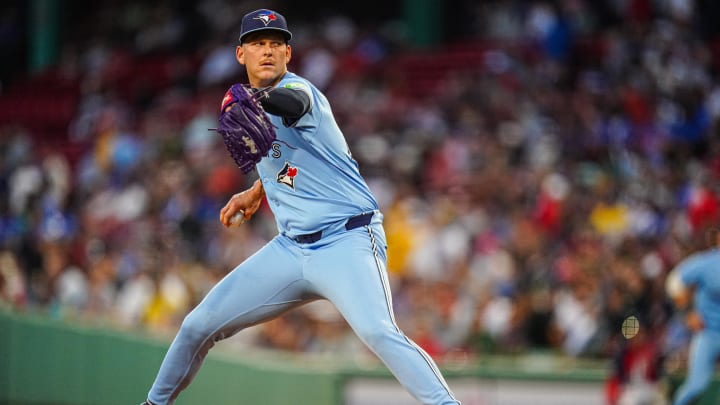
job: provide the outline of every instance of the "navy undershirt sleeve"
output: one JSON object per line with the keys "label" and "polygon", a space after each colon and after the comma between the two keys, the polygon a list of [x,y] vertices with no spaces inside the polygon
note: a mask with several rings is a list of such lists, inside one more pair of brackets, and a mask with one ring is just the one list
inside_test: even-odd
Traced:
{"label": "navy undershirt sleeve", "polygon": [[[282,117],[284,126],[290,127],[296,123],[302,116],[308,112],[311,106],[311,102],[309,96],[303,91],[286,88],[275,88],[265,92],[267,94],[259,99],[265,111],[269,114]],[[265,91],[264,88],[258,91]]]}

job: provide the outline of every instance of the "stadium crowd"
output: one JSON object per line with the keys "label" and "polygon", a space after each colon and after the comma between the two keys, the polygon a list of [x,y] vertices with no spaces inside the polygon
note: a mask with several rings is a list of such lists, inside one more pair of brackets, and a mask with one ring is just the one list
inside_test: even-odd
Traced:
{"label": "stadium crowd", "polygon": [[[720,88],[717,46],[699,18],[699,3],[687,0],[602,2],[489,1],[472,9],[462,38],[423,49],[413,49],[397,22],[362,26],[347,16],[329,16],[320,21],[292,21],[296,37],[292,68],[324,89],[350,145],[385,214],[396,318],[405,332],[439,361],[501,353],[547,350],[571,356],[612,357],[625,342],[620,333],[623,319],[634,314],[660,357],[682,356],[688,336],[664,294],[665,275],[684,255],[703,246],[706,228],[720,221]],[[217,215],[229,196],[253,182],[235,168],[214,128],[220,99],[228,85],[243,78],[232,49],[242,14],[256,3],[207,0],[189,8],[172,7],[173,2],[111,2],[97,6],[80,28],[90,35],[69,36],[53,74],[77,85],[79,96],[62,142],[67,149],[42,149],[43,136],[15,122],[0,122],[0,303],[17,310],[41,310],[55,317],[171,336],[184,316],[220,278],[275,234],[274,219],[266,208],[240,228],[223,229]],[[228,344],[337,355],[363,355],[365,351],[333,308],[318,302],[236,336]],[[430,79],[413,81],[399,68],[410,56],[428,62],[456,58]],[[127,75],[133,61],[160,56],[173,67],[162,81]],[[476,66],[457,58],[459,49],[482,55]]]}

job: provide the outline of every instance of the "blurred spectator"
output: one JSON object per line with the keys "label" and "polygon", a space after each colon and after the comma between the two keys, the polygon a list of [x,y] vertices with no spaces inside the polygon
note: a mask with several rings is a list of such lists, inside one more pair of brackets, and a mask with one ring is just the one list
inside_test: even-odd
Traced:
{"label": "blurred spectator", "polygon": [[27,289],[22,270],[17,262],[14,253],[10,251],[5,250],[0,252],[0,305],[20,308],[24,307],[27,301]]}
{"label": "blurred spectator", "polygon": [[638,405],[642,404],[655,405],[664,405],[668,403],[662,379],[664,372],[662,355],[657,340],[651,338],[652,331],[646,331],[642,327],[636,335],[622,343],[618,353],[614,356],[612,373],[606,384],[606,397],[608,405]]}
{"label": "blurred spectator", "polygon": [[202,62],[198,74],[198,78],[200,86],[209,86],[231,82],[238,76],[241,71],[241,65],[237,63],[233,52],[228,52],[228,44],[224,40],[218,42],[212,46]]}

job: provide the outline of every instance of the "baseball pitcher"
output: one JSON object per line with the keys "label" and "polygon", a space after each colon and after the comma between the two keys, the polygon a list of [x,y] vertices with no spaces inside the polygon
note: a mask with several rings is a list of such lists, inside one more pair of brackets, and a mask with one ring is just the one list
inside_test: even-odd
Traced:
{"label": "baseball pitcher", "polygon": [[292,36],[282,14],[261,8],[244,16],[236,55],[238,62],[246,67],[250,85],[236,84],[228,90],[221,105],[218,132],[223,138],[230,155],[245,173],[256,168],[258,176],[252,187],[233,196],[221,210],[219,221],[227,227],[250,220],[265,198],[273,212],[278,230],[277,236],[220,281],[185,319],[167,353],[144,404],[171,405],[183,389],[189,385],[211,347],[217,342],[246,328],[271,319],[293,308],[316,299],[327,299],[333,303],[359,337],[387,366],[403,386],[423,404],[458,404],[433,360],[398,328],[394,317],[386,267],[386,240],[382,224],[383,217],[351,154],[324,95],[308,81],[286,70],[292,54],[289,42]]}

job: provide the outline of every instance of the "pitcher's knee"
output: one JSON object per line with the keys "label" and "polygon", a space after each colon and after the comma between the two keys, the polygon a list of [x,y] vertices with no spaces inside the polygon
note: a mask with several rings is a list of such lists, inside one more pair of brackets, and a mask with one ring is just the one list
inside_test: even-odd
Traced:
{"label": "pitcher's knee", "polygon": [[381,324],[383,325],[372,327],[362,328],[356,331],[360,339],[366,343],[370,348],[377,349],[382,347],[384,342],[391,341],[402,337],[402,333],[397,328],[392,325],[387,324]]}
{"label": "pitcher's knee", "polygon": [[203,310],[202,308],[196,308],[185,317],[178,333],[182,335],[186,339],[191,341],[202,342],[209,339],[213,342],[217,342],[233,335],[249,325],[245,324],[236,323],[232,325],[227,324],[227,319],[221,317],[215,312]]}
{"label": "pitcher's knee", "polygon": [[204,311],[200,311],[194,310],[185,317],[180,327],[179,334],[182,334],[186,339],[193,340],[204,340],[217,329],[217,326],[211,323],[212,318]]}

